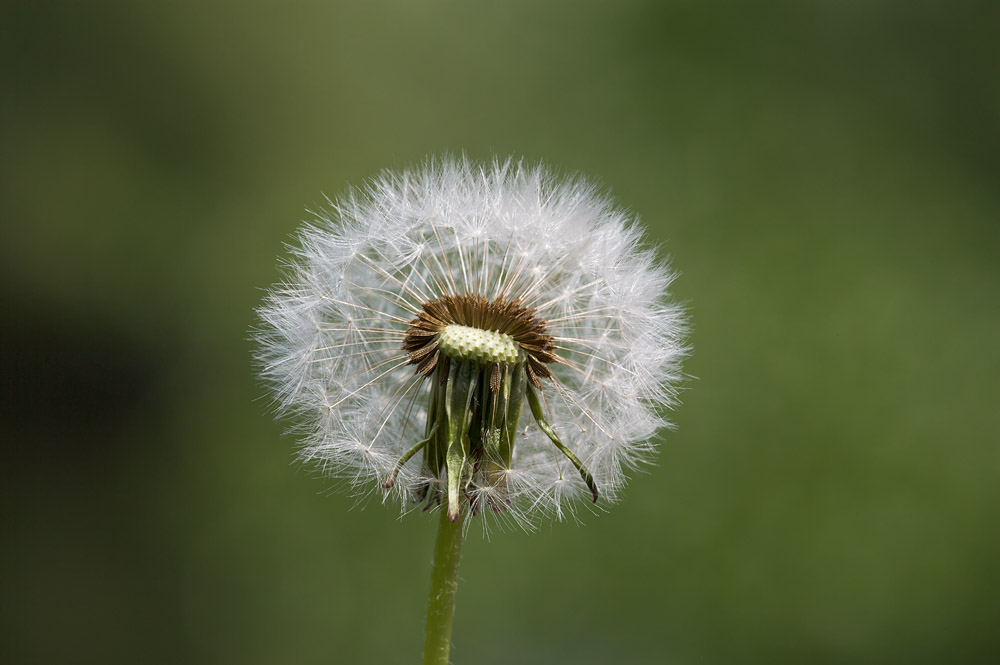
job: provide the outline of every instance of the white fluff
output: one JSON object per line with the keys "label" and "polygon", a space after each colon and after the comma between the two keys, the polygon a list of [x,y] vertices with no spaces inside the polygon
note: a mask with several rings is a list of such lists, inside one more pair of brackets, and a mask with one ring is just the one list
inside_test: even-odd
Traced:
{"label": "white fluff", "polygon": [[[301,231],[284,282],[273,287],[261,309],[258,359],[279,411],[298,423],[302,459],[317,464],[324,474],[346,480],[357,493],[377,492],[401,454],[424,435],[427,381],[416,375],[401,347],[403,335],[422,302],[448,294],[517,297],[536,310],[558,342],[560,362],[550,365],[557,381],[542,381],[547,420],[590,469],[605,500],[614,501],[626,478],[626,471],[651,458],[656,432],[667,424],[663,407],[672,406],[681,377],[679,362],[685,354],[683,313],[666,299],[673,275],[642,242],[642,233],[629,214],[614,207],[583,180],[559,180],[544,169],[510,161],[482,165],[447,157],[401,173],[383,173],[362,190],[350,190]],[[591,496],[576,470],[539,429],[525,406],[508,478],[512,501],[510,517],[522,525],[539,516],[572,516],[576,499]],[[403,502],[422,477],[419,455],[404,467],[391,494]]]}

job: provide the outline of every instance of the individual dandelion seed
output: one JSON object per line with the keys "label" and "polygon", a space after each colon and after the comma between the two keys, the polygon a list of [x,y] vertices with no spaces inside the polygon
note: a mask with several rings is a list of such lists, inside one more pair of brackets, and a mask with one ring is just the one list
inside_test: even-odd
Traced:
{"label": "individual dandelion seed", "polygon": [[[333,202],[300,233],[284,282],[273,288],[260,310],[259,361],[280,412],[295,417],[302,441],[301,456],[361,494],[379,492],[406,505],[443,506],[435,569],[457,562],[460,528],[464,515],[494,514],[526,526],[541,517],[572,516],[581,499],[615,501],[628,471],[650,458],[656,431],[667,424],[663,411],[674,402],[684,349],[684,316],[665,294],[674,276],[643,243],[637,224],[581,178],[561,180],[543,168],[509,161],[481,165],[447,157],[401,173],[388,172]],[[434,591],[427,633],[431,640]],[[450,605],[444,608],[450,634]]]}

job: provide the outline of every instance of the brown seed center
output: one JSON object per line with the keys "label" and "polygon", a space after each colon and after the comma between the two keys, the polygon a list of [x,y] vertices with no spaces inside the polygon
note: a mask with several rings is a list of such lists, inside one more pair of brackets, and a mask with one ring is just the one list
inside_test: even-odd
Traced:
{"label": "brown seed center", "polygon": [[491,301],[481,296],[445,296],[422,304],[422,309],[411,322],[404,338],[403,348],[410,356],[409,363],[417,365],[416,371],[430,377],[443,355],[438,343],[440,335],[447,326],[463,326],[499,333],[511,337],[525,353],[525,371],[529,380],[538,388],[542,378],[551,379],[552,374],[547,364],[557,362],[554,339],[548,332],[546,322],[537,316],[534,309],[523,306],[519,300],[511,300],[501,297]]}

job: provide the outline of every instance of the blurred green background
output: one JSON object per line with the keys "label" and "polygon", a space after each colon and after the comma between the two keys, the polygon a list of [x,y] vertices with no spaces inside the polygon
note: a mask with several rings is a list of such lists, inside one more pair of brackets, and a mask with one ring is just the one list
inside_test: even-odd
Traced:
{"label": "blurred green background", "polygon": [[471,533],[464,560],[452,661],[461,663],[1000,663],[1000,389],[1000,69],[996,52],[997,3],[896,1],[654,2],[20,2],[0,8],[0,304],[2,308],[3,545],[0,549],[0,661],[7,663],[413,663],[419,660],[434,518],[354,502],[293,463],[293,444],[269,415],[250,367],[252,314],[305,210],[388,167],[401,167],[449,150],[480,159],[511,154],[591,175],[639,215],[682,273],[675,295],[688,303],[694,329],[689,383],[656,467],[636,477],[612,512],[527,533]]}

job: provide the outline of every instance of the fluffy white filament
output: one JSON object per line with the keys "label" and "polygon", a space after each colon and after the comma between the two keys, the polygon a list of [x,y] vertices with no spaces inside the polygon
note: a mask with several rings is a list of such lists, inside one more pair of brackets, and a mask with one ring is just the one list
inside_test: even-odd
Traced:
{"label": "fluffy white filament", "polygon": [[[665,295],[674,276],[642,242],[641,232],[628,214],[614,207],[583,180],[559,180],[544,169],[510,161],[479,165],[464,159],[443,159],[409,171],[382,174],[362,190],[349,191],[300,232],[284,282],[273,287],[260,311],[259,362],[280,411],[298,423],[302,459],[317,464],[324,474],[346,480],[359,493],[377,492],[400,456],[425,435],[428,380],[415,373],[401,347],[405,331],[422,303],[445,295],[476,294],[520,299],[546,321],[561,360],[548,366],[556,377],[541,384],[547,420],[593,474],[604,501],[614,501],[630,469],[650,458],[658,428],[668,425],[662,408],[672,405],[681,376],[679,362],[684,354],[684,315]],[[507,480],[511,495],[510,517],[524,525],[536,516],[572,516],[576,498],[591,497],[579,474],[536,425],[526,405]],[[405,502],[413,488],[426,481],[418,454],[402,469],[390,494]]]}

